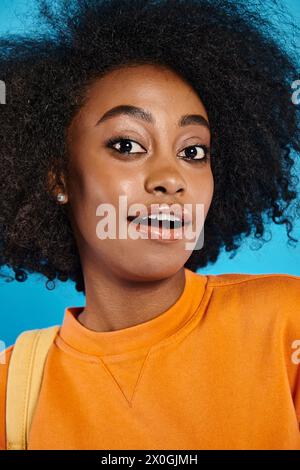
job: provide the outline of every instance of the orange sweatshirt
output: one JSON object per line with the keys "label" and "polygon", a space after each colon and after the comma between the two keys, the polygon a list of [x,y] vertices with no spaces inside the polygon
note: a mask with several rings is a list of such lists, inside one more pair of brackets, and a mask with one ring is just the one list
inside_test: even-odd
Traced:
{"label": "orange sweatshirt", "polygon": [[[33,419],[29,440],[28,450],[39,449],[200,449],[300,449],[300,277],[286,274],[240,274],[204,275],[185,269],[186,281],[183,293],[169,309],[147,322],[117,331],[98,332],[87,329],[76,318],[83,307],[69,307],[65,309],[63,323],[47,357],[40,396]],[[6,349],[7,363],[0,365],[0,448],[5,449],[5,391],[9,359],[13,345]]]}

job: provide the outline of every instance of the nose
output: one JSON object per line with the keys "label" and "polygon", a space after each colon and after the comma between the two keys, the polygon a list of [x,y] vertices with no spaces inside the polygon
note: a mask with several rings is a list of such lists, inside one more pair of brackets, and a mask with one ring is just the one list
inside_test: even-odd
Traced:
{"label": "nose", "polygon": [[176,194],[184,194],[186,190],[186,183],[180,171],[173,166],[172,164],[168,165],[164,165],[158,165],[153,171],[153,168],[151,172],[146,179],[145,184],[145,188],[149,193],[156,194],[162,193],[171,195]]}

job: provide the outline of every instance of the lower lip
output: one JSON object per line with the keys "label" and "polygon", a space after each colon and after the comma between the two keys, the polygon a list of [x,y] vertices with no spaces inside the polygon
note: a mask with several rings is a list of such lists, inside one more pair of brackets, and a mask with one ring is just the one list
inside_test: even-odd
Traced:
{"label": "lower lip", "polygon": [[[149,239],[169,243],[173,242],[173,243],[183,239],[184,226],[174,229],[152,226],[151,225],[137,224],[136,230],[142,234],[148,235],[144,237],[142,235],[140,239]],[[127,219],[128,225],[130,223]]]}

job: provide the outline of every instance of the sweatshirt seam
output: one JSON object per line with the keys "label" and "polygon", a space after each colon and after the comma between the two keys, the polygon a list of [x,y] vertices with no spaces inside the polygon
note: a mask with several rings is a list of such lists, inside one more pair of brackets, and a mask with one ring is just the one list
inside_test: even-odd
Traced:
{"label": "sweatshirt seam", "polygon": [[[57,348],[62,352],[79,360],[93,364],[99,365],[100,362],[102,365],[107,357],[108,359],[110,355],[106,355],[102,356],[94,354],[85,353],[78,350],[65,341],[60,335],[54,342],[53,345]],[[133,360],[138,357],[143,353],[147,355],[151,349],[151,346],[131,351],[135,353],[131,355],[126,353],[126,357],[120,359],[120,363]],[[117,355],[112,354],[111,356],[119,356],[119,354]],[[117,360],[115,364],[119,364]]]}
{"label": "sweatshirt seam", "polygon": [[258,279],[266,278],[281,277],[290,278],[298,280],[300,280],[300,276],[292,275],[284,273],[278,273],[280,274],[275,273],[273,274],[271,273],[269,274],[251,275],[254,277],[247,277],[246,279],[238,280],[239,279],[233,280],[225,280],[215,281],[212,279],[210,279],[210,275],[206,276],[208,277],[208,286],[215,287],[226,287],[224,286],[239,284],[251,281],[260,280]]}

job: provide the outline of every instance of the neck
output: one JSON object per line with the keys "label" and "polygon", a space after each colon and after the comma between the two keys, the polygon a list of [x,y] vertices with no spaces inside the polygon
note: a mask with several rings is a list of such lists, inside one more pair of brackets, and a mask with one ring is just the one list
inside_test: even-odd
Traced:
{"label": "neck", "polygon": [[151,281],[147,280],[129,280],[108,270],[102,272],[97,269],[97,271],[84,270],[84,278],[86,294],[86,305],[77,318],[80,323],[87,328],[96,331],[112,331],[126,328],[149,321],[162,313],[171,307],[179,298],[184,290],[185,282],[185,273],[183,267],[178,272],[171,276],[163,279]]}

